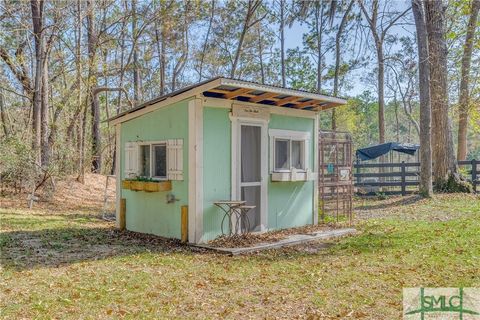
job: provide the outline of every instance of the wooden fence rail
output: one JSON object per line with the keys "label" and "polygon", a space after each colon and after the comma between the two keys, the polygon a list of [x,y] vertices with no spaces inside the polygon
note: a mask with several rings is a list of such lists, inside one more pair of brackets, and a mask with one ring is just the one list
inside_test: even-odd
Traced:
{"label": "wooden fence rail", "polygon": [[[357,194],[370,195],[375,194],[380,192],[384,194],[399,194],[403,195],[418,192],[420,168],[420,163],[416,162],[412,163],[402,162],[396,163],[354,163],[354,184]],[[457,163],[472,184],[475,192],[477,192],[477,186],[480,185],[480,161],[473,159],[474,160],[460,161]]]}

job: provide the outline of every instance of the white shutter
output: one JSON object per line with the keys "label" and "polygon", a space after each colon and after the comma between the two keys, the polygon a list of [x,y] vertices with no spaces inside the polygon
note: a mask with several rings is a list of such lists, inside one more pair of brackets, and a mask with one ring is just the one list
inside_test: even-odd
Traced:
{"label": "white shutter", "polygon": [[126,144],[125,142],[125,147],[124,152],[125,150],[124,177],[127,178],[134,178],[137,176],[138,170],[138,145],[134,142],[127,142]]}
{"label": "white shutter", "polygon": [[183,139],[168,139],[167,142],[167,180],[183,180]]}

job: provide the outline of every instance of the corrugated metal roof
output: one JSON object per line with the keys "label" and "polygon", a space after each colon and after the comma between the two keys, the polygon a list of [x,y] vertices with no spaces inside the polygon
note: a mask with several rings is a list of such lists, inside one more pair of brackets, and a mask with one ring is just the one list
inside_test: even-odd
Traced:
{"label": "corrugated metal roof", "polygon": [[[251,81],[242,80],[229,78],[218,76],[183,88],[162,96],[152,99],[110,118],[105,121],[111,121],[140,110],[146,107],[165,100],[214,81],[221,79],[221,86],[214,85],[206,91],[216,88],[228,87],[237,88],[252,88],[260,95],[262,91],[267,92],[278,93],[279,96],[286,96],[293,95],[303,97],[304,101],[314,100],[325,100],[335,104],[344,104],[346,103],[345,99],[311,92],[297,89],[286,88],[279,86],[262,84]],[[304,108],[308,110],[312,108]]]}

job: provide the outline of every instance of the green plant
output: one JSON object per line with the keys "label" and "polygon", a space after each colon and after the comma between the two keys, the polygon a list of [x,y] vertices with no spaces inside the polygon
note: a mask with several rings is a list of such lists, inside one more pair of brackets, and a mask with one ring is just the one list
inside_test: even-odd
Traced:
{"label": "green plant", "polygon": [[124,180],[129,181],[133,181],[150,182],[155,182],[157,181],[150,177],[141,176],[137,176],[134,178],[128,178]]}
{"label": "green plant", "polygon": [[379,201],[380,200],[384,200],[388,199],[388,196],[384,193],[386,192],[376,192],[375,194]]}

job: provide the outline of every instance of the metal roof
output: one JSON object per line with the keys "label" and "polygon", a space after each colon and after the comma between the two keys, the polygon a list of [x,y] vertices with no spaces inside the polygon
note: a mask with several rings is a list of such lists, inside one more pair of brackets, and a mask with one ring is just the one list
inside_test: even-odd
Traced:
{"label": "metal roof", "polygon": [[248,102],[252,102],[272,106],[292,108],[314,111],[323,110],[346,104],[346,100],[344,99],[297,89],[284,88],[279,86],[262,84],[254,82],[223,77],[215,77],[186,87],[145,102],[128,110],[110,118],[106,121],[112,121],[150,106],[157,103],[195,89],[201,86],[205,87],[201,94],[207,97],[211,97]]}

